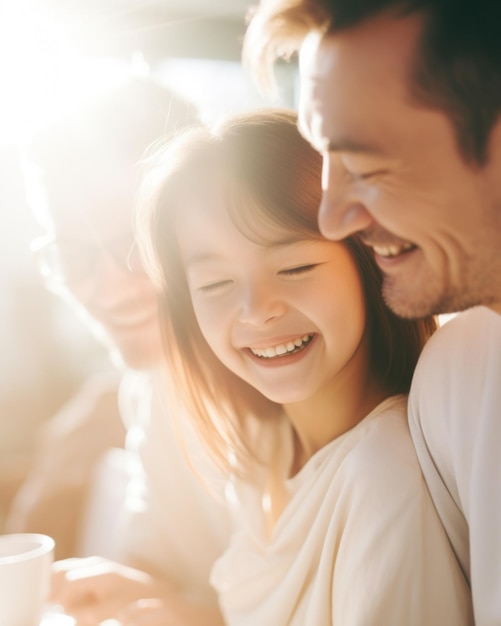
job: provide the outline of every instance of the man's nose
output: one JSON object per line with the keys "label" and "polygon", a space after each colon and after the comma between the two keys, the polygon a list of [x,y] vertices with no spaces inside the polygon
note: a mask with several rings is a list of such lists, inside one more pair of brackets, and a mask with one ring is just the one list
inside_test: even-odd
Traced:
{"label": "man's nose", "polygon": [[323,236],[332,240],[341,240],[368,227],[373,222],[372,217],[364,205],[357,196],[353,183],[339,161],[335,156],[325,155],[323,164],[322,177],[322,197],[318,215],[319,228]]}

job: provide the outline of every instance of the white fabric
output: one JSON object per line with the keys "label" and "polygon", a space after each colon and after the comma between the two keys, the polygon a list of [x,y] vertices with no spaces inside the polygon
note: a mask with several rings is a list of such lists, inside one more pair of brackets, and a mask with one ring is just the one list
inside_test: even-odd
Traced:
{"label": "white fabric", "polygon": [[100,458],[93,472],[93,477],[87,496],[75,555],[79,557],[85,557],[98,555],[111,560],[120,561],[122,557],[122,549],[120,534],[125,506],[126,494],[131,475],[131,454],[122,448],[109,448]]}
{"label": "white fabric", "polygon": [[501,622],[501,329],[501,316],[484,307],[478,307],[459,315],[444,325],[428,343],[419,361],[413,381],[409,401],[409,420],[412,436],[425,477],[436,506],[466,576],[471,579],[476,626],[499,626]]}
{"label": "white fabric", "polygon": [[[463,626],[472,623],[469,590],[432,503],[421,473],[408,431],[405,396],[387,399],[354,428],[330,443],[314,455],[296,476],[286,481],[290,499],[274,527],[271,539],[266,531],[260,489],[234,481],[233,508],[239,530],[234,534],[229,548],[214,566],[211,580],[220,593],[220,603],[229,626]],[[292,458],[290,425],[281,423],[281,441],[288,444],[285,457]]]}
{"label": "white fabric", "polygon": [[218,499],[210,493],[193,470],[191,463],[213,489],[222,493],[223,479],[205,457],[200,443],[188,426],[187,417],[184,424],[188,436],[187,447],[191,461],[187,461],[174,420],[167,405],[163,375],[160,371],[153,374],[127,374],[120,406],[124,414],[132,414],[128,422],[127,448],[138,453],[139,459],[128,492],[126,504],[127,513],[121,536],[123,561],[133,564],[141,564],[173,579],[194,599],[201,601],[214,601],[214,591],[209,583],[209,573],[214,560],[224,551],[230,536],[230,521],[222,496]]}

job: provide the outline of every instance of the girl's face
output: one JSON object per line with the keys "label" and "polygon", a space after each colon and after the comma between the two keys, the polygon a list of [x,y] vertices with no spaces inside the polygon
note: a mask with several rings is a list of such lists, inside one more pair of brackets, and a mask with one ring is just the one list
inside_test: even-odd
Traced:
{"label": "girl's face", "polygon": [[[250,240],[236,228],[222,200],[209,196],[203,206],[194,203],[183,206],[176,218],[175,226],[195,313],[202,333],[213,351],[226,367],[274,402],[286,404],[309,400],[331,387],[333,382],[350,380],[353,368],[360,368],[361,358],[353,358],[361,349],[365,326],[365,309],[362,285],[357,268],[349,252],[342,244],[313,238],[300,240],[286,229],[261,225],[268,244],[262,246]],[[261,218],[257,216],[255,226],[259,227]]]}

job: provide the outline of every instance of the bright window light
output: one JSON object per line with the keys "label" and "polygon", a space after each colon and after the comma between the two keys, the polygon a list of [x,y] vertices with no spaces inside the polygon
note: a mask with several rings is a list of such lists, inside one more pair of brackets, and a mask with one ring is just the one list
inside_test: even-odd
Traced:
{"label": "bright window light", "polygon": [[81,54],[69,29],[34,2],[19,0],[0,4],[0,76],[2,91],[0,102],[0,144],[9,144],[21,142],[34,131],[73,106],[77,102],[96,93],[110,82],[110,77],[117,75],[117,61],[86,57]]}

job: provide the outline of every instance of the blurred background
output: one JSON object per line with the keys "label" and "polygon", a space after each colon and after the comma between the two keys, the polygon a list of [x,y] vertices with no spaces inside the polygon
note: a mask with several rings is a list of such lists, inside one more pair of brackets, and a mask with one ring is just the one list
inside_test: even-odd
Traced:
{"label": "blurred background", "polygon": [[52,120],[131,70],[140,74],[151,74],[191,101],[199,108],[202,119],[210,122],[227,113],[271,104],[295,106],[297,83],[294,65],[278,67],[279,94],[272,102],[260,94],[240,63],[241,45],[248,10],[253,4],[248,0],[10,0],[1,0],[0,5],[0,341],[0,523],[11,498],[22,480],[33,449],[37,428],[66,402],[92,372],[113,369],[105,349],[76,317],[72,308],[46,290],[36,269],[30,251],[30,243],[39,233],[29,208],[19,162],[19,153],[23,143]]}

